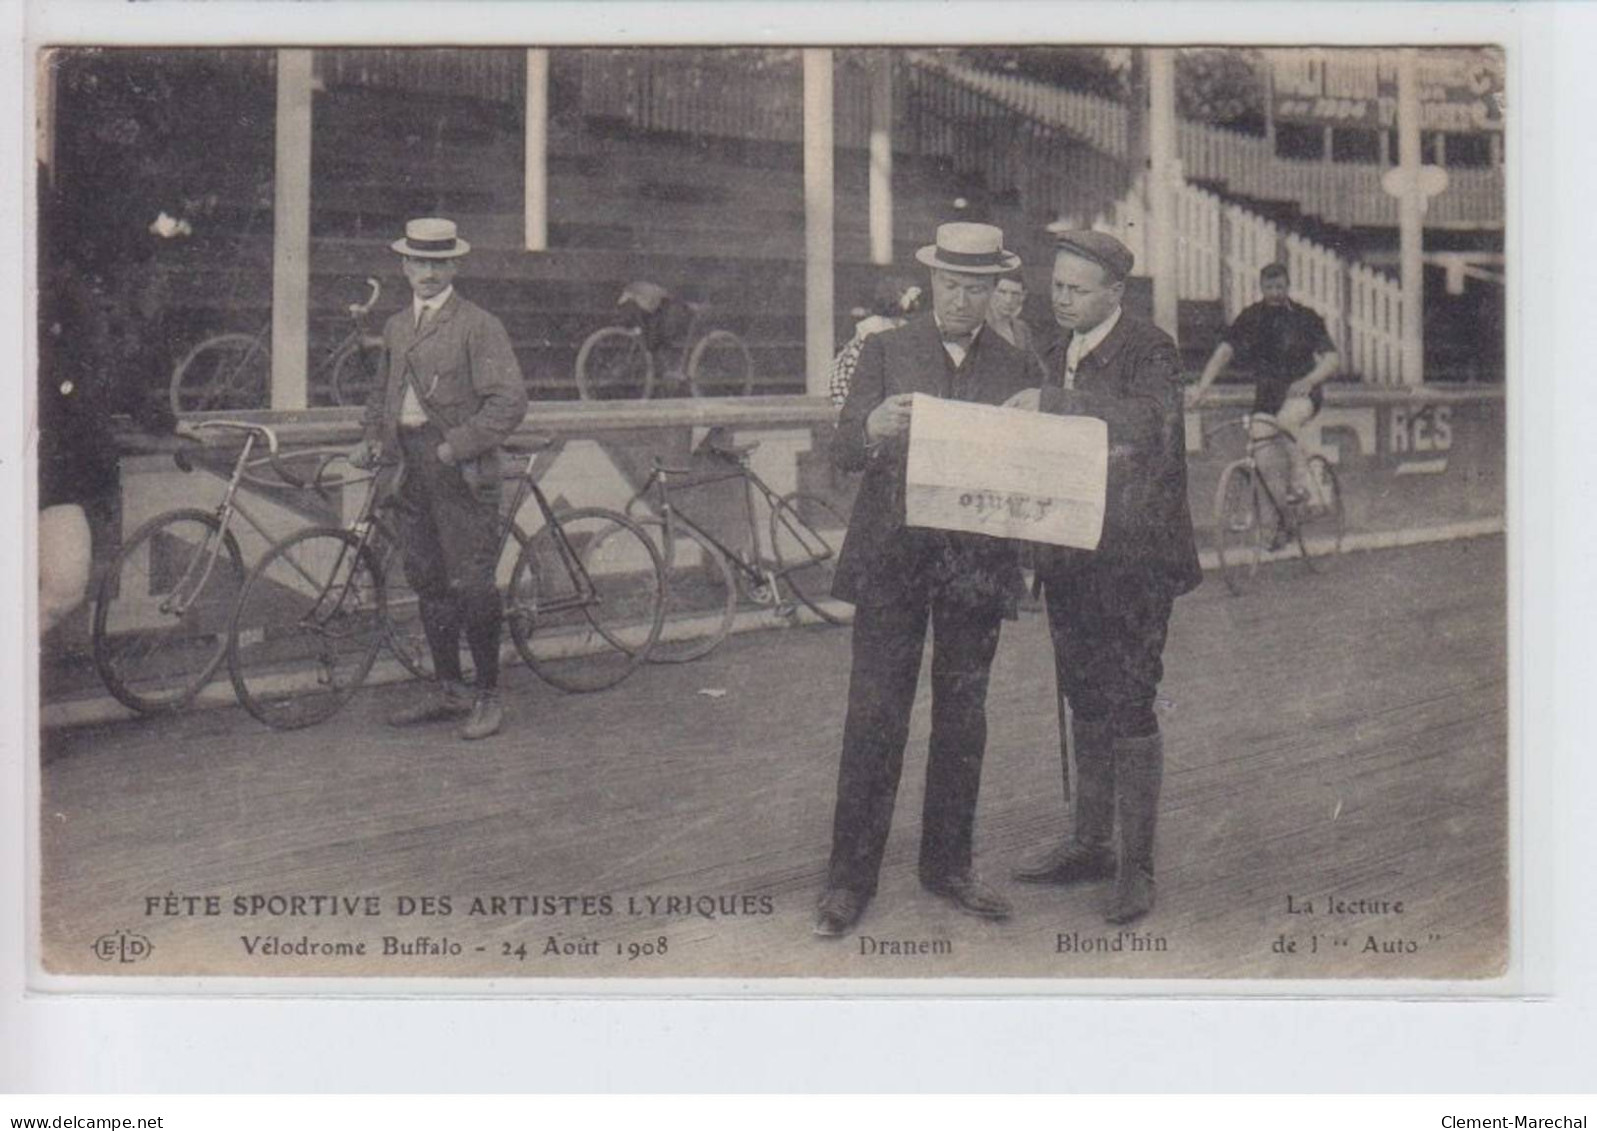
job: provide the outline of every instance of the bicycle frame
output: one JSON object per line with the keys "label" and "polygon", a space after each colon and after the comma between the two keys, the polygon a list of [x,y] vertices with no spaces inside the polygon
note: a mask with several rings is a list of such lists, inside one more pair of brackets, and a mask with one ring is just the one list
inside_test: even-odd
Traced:
{"label": "bicycle frame", "polygon": [[[1253,482],[1263,493],[1277,521],[1285,521],[1290,517],[1281,500],[1277,499],[1258,466],[1257,453],[1266,445],[1283,442],[1296,447],[1298,442],[1291,432],[1271,419],[1248,413],[1239,418],[1229,420],[1207,431],[1206,438],[1233,427],[1243,428],[1246,444],[1245,454],[1240,461],[1251,473]],[[1261,424],[1271,429],[1271,434],[1261,437],[1254,437],[1253,430],[1254,424]]]}
{"label": "bicycle frame", "polygon": [[[336,600],[327,603],[334,590],[330,586],[319,593],[316,604],[301,622],[320,624],[337,617],[352,598],[355,570],[343,568],[352,556],[355,561],[379,542],[400,543],[383,512],[392,503],[393,490],[382,483],[383,467],[367,476],[341,479],[337,485],[344,487],[367,480],[372,484],[355,518],[344,528],[356,537],[355,543],[346,543],[333,563],[332,577],[344,577],[337,587]],[[574,588],[574,593],[546,598],[539,610],[547,614],[587,608],[599,602],[598,591],[553,508],[532,474],[537,452],[533,452],[514,477],[518,483],[495,554],[501,558],[510,540],[513,520],[530,497],[536,504]],[[320,464],[312,486],[321,494],[331,485],[323,483],[323,472],[342,455],[336,455]],[[323,584],[292,558],[283,560],[313,587]],[[397,471],[398,463],[384,466]]]}
{"label": "bicycle frame", "polygon": [[[229,421],[209,421],[180,427],[180,434],[199,439],[192,434],[207,429],[223,429],[245,432],[244,442],[235,460],[221,498],[213,511],[218,524],[216,529],[208,533],[202,552],[193,559],[173,590],[173,594],[158,606],[163,613],[185,614],[193,595],[203,591],[230,532],[234,515],[242,517],[254,531],[269,543],[273,540],[262,522],[255,518],[238,499],[239,490],[247,476],[255,446],[264,434],[268,439],[271,451],[267,459],[276,467],[276,443],[270,432],[258,426],[244,425]],[[174,461],[185,471],[192,470],[181,451],[174,454]],[[204,562],[197,579],[192,578],[193,570]],[[187,586],[191,580],[198,580],[192,587]],[[179,604],[179,594],[186,594]]]}
{"label": "bicycle frame", "polygon": [[[797,532],[810,556],[806,561],[784,566],[778,561],[774,570],[760,553],[759,529],[755,510],[754,493],[759,491],[772,513],[777,511],[781,498],[739,457],[717,452],[719,458],[734,461],[734,466],[718,473],[704,475],[694,469],[666,467],[657,459],[649,479],[623,510],[630,517],[652,490],[658,498],[659,513],[670,538],[673,522],[680,522],[697,533],[735,566],[751,587],[774,585],[796,570],[824,561],[832,555],[830,551],[817,555],[810,541],[820,542],[819,536],[798,515],[798,523],[806,528]],[[728,546],[671,501],[669,479],[673,476],[694,476],[691,486],[704,486],[736,479],[744,483],[745,514],[751,550],[748,559]]]}
{"label": "bicycle frame", "polygon": [[546,528],[550,531],[559,556],[576,589],[575,595],[552,598],[541,608],[548,612],[560,612],[576,608],[585,608],[597,602],[597,589],[559,520],[533,475],[537,451],[527,454],[525,462],[515,477],[518,484],[508,513],[509,517],[498,546],[498,556],[502,556],[510,535],[510,526],[529,496],[536,502]]}

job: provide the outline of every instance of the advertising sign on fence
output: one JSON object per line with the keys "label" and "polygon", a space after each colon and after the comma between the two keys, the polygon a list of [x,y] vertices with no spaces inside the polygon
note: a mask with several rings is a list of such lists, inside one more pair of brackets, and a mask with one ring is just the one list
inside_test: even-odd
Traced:
{"label": "advertising sign on fence", "polygon": [[1084,549],[1096,549],[1102,532],[1107,470],[1107,425],[1098,418],[1052,415],[951,401],[916,393],[913,402],[906,488],[906,520],[909,525],[977,533]]}

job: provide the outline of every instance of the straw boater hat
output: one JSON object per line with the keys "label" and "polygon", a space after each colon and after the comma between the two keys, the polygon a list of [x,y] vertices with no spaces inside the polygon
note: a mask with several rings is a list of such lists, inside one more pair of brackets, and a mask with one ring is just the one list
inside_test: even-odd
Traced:
{"label": "straw boater hat", "polygon": [[455,258],[466,255],[470,250],[470,243],[458,237],[456,223],[451,220],[440,218],[422,218],[408,221],[406,225],[405,237],[392,243],[391,249],[404,256],[435,259]]}
{"label": "straw boater hat", "polygon": [[938,226],[935,244],[922,247],[916,254],[917,260],[930,267],[971,274],[999,274],[1021,266],[1020,256],[1003,249],[1003,231],[994,225],[967,222],[951,222]]}

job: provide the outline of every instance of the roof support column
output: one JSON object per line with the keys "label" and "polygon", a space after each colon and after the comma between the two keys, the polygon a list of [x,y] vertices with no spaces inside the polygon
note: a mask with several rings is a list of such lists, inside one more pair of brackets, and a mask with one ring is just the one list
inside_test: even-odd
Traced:
{"label": "roof support column", "polygon": [[549,56],[547,49],[531,48],[526,52],[524,202],[525,220],[525,246],[527,251],[543,251],[548,249],[548,207],[547,172],[549,107],[548,100]]}
{"label": "roof support column", "polygon": [[308,407],[308,329],[311,185],[312,51],[307,49],[278,50],[274,190],[274,228],[272,288],[271,409],[296,410]]}
{"label": "roof support column", "polygon": [[806,313],[806,393],[811,396],[825,397],[828,393],[827,374],[833,354],[834,318],[834,231],[833,58],[829,48],[806,48],[803,52],[803,154],[805,213]]}

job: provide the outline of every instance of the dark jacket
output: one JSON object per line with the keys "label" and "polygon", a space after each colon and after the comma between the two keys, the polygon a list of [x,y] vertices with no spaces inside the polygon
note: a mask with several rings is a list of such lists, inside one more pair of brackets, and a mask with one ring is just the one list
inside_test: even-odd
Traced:
{"label": "dark jacket", "polygon": [[426,416],[441,429],[468,481],[496,488],[500,474],[499,446],[518,428],[526,413],[529,398],[508,336],[499,320],[455,292],[418,334],[414,326],[414,307],[410,303],[387,320],[384,329],[384,369],[363,415],[366,440],[381,440],[387,451],[398,451],[397,427],[407,381],[413,381]]}
{"label": "dark jacket", "polygon": [[866,418],[887,396],[918,392],[960,401],[1000,404],[1022,389],[1036,387],[1040,376],[1033,361],[988,327],[982,329],[956,375],[931,314],[922,315],[898,328],[873,335],[865,341],[832,446],[833,461],[841,470],[865,470],[831,588],[835,597],[855,604],[880,605],[928,587],[956,593],[973,605],[992,603],[1011,608],[1021,582],[1013,544],[981,535],[910,528],[905,525],[907,435],[883,442],[874,452],[867,450]]}
{"label": "dark jacket", "polygon": [[[1180,594],[1198,586],[1201,576],[1187,494],[1183,389],[1180,359],[1173,339],[1156,327],[1124,311],[1114,329],[1079,365],[1072,390],[1062,388],[1070,333],[1058,333],[1044,353],[1049,378],[1040,402],[1044,412],[1102,418],[1108,425],[1109,457],[1104,530],[1095,559],[1165,580]],[[1049,550],[1040,565],[1065,565],[1082,560],[1087,551]]]}

